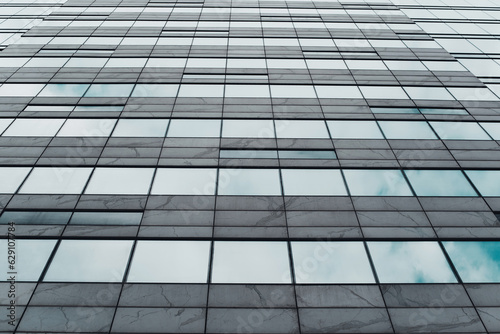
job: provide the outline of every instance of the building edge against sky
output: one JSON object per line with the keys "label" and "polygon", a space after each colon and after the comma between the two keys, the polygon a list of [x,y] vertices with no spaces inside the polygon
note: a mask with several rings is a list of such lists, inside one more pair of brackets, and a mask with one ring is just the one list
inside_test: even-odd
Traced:
{"label": "building edge against sky", "polygon": [[500,333],[500,37],[498,0],[378,0],[174,1],[150,0],[44,1],[0,0],[0,239],[1,305],[0,332],[16,333]]}

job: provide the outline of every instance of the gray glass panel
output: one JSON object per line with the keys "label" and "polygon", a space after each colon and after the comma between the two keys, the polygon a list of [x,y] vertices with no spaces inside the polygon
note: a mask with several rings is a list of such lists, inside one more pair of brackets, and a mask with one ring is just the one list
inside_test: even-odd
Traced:
{"label": "gray glass panel", "polygon": [[223,122],[222,137],[231,138],[275,138],[273,120],[224,120]]}
{"label": "gray glass panel", "polygon": [[154,172],[154,168],[96,168],[86,189],[84,194],[127,194],[144,195],[148,193]]}
{"label": "gray glass panel", "polygon": [[275,122],[277,137],[280,138],[330,138],[326,127],[324,121],[313,121],[291,120],[276,120]]}
{"label": "gray glass panel", "polygon": [[380,283],[455,283],[457,282],[439,245],[437,242],[368,242],[369,249]]}
{"label": "gray glass panel", "polygon": [[412,114],[420,114],[419,109],[415,108],[378,108],[372,107],[371,110],[374,113],[382,113],[380,114],[387,113],[393,113]]}
{"label": "gray glass panel", "polygon": [[405,170],[405,173],[417,195],[418,196],[478,196],[461,171],[455,170]]}
{"label": "gray glass panel", "polygon": [[71,218],[70,224],[81,225],[139,225],[141,221],[142,217],[142,213],[138,212],[75,212]]}
{"label": "gray glass panel", "polygon": [[494,140],[500,140],[500,123],[488,123],[482,122],[484,123],[480,123],[480,124]]}
{"label": "gray glass panel", "polygon": [[476,188],[482,196],[500,196],[500,171],[466,171],[466,173]]}
{"label": "gray glass panel", "polygon": [[124,107],[122,106],[76,106],[74,109],[74,111],[122,111]]}
{"label": "gray glass panel", "polygon": [[334,151],[313,151],[287,150],[280,150],[278,152],[280,159],[305,159],[309,160],[310,159],[322,159],[326,160],[333,159],[337,159],[336,155]]}
{"label": "gray glass panel", "polygon": [[425,115],[426,114],[442,114],[461,115],[468,115],[468,113],[466,110],[460,109],[445,109],[425,108],[420,108],[420,112]]}
{"label": "gray glass panel", "polygon": [[16,119],[3,134],[3,136],[22,136],[45,137],[51,137],[55,135],[64,122],[64,119]]}
{"label": "gray glass panel", "polygon": [[402,174],[399,170],[343,170],[350,193],[353,196],[412,196],[412,193],[407,183]]}
{"label": "gray glass panel", "polygon": [[68,119],[60,130],[57,135],[59,137],[105,137],[109,136],[117,120],[111,119]]}
{"label": "gray glass panel", "polygon": [[279,171],[276,169],[219,169],[218,186],[218,195],[281,195],[281,191],[279,175]]}
{"label": "gray glass panel", "polygon": [[66,224],[70,218],[72,213],[70,212],[61,212],[27,211],[5,211],[0,217],[0,224],[6,224],[10,222],[14,222],[17,224],[44,224],[53,225]]}
{"label": "gray glass panel", "polygon": [[467,241],[463,242],[453,241],[451,242],[443,242],[445,249],[464,283],[500,283],[500,242],[496,241]]}
{"label": "gray glass panel", "polygon": [[220,150],[220,158],[237,159],[277,159],[278,157],[277,151],[265,150]]}

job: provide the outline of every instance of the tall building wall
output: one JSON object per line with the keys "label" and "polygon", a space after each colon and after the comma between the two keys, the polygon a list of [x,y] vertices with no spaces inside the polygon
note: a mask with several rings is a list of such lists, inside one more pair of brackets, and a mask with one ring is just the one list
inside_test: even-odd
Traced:
{"label": "tall building wall", "polygon": [[90,1],[0,1],[0,274],[1,333],[437,333],[500,333],[500,45],[499,0],[217,1],[104,0]]}

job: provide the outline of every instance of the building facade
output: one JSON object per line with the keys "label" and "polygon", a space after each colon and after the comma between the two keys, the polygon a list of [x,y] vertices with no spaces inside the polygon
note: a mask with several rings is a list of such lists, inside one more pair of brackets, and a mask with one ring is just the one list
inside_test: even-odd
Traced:
{"label": "building facade", "polygon": [[0,192],[1,333],[373,333],[500,333],[500,0],[171,0],[4,0],[0,2]]}

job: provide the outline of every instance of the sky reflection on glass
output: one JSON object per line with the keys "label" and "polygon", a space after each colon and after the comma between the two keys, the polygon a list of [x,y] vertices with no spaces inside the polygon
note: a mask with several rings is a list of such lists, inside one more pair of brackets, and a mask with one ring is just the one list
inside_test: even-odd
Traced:
{"label": "sky reflection on glass", "polygon": [[464,283],[500,283],[500,242],[496,241],[466,241],[462,242],[442,242],[445,248],[460,276]]}
{"label": "sky reflection on glass", "polygon": [[330,138],[326,127],[324,121],[313,121],[291,120],[276,120],[275,122],[277,138]]}
{"label": "sky reflection on glass", "polygon": [[200,168],[161,168],[157,170],[151,193],[155,195],[215,195],[215,185],[217,173],[216,169]]}
{"label": "sky reflection on glass", "polygon": [[397,170],[343,170],[350,193],[353,196],[411,196],[413,195],[408,185],[401,172]]}
{"label": "sky reflection on glass", "polygon": [[112,130],[117,120],[111,119],[68,119],[60,130],[57,135],[59,137],[108,137]]}
{"label": "sky reflection on glass", "polygon": [[179,85],[175,84],[137,84],[132,94],[132,97],[176,97],[178,91]]}
{"label": "sky reflection on glass", "polygon": [[40,211],[4,211],[0,218],[0,224],[6,224],[10,222],[14,222],[17,224],[33,224],[37,225],[42,224],[55,225],[66,224],[70,218],[72,212],[62,212]]}
{"label": "sky reflection on glass", "polygon": [[142,212],[75,212],[71,218],[70,224],[79,225],[139,225],[141,221],[142,216]]}
{"label": "sky reflection on glass", "polygon": [[188,120],[172,119],[167,133],[167,137],[220,137],[220,132],[221,120]]}
{"label": "sky reflection on glass", "polygon": [[206,283],[208,276],[208,270],[210,251],[210,241],[138,241],[136,246],[127,281],[132,282],[178,283]]}
{"label": "sky reflection on glass", "polygon": [[96,168],[86,189],[84,194],[133,194],[144,195],[148,193],[151,182],[154,172],[154,168]]}
{"label": "sky reflection on glass", "polygon": [[72,282],[78,281],[89,282],[121,282],[129,256],[133,241],[115,240],[63,240],[60,245],[43,281]]}
{"label": "sky reflection on glass", "polygon": [[500,171],[481,171],[466,171],[466,173],[474,185],[478,190],[482,196],[500,196]]}
{"label": "sky reflection on glass", "polygon": [[367,255],[364,246],[362,242],[292,242],[292,249],[295,277],[297,283],[321,284],[328,283],[374,283],[375,281]]}
{"label": "sky reflection on glass", "polygon": [[430,127],[426,122],[418,121],[380,121],[379,124],[384,134],[387,139],[437,139],[437,137],[434,133]]}
{"label": "sky reflection on glass", "polygon": [[429,122],[441,139],[460,140],[491,140],[491,139],[484,130],[480,127],[478,123],[472,122]]}
{"label": "sky reflection on glass", "polygon": [[47,84],[43,90],[37,95],[40,97],[81,97],[85,92],[89,86],[88,84]]}
{"label": "sky reflection on glass", "polygon": [[417,195],[418,196],[478,196],[461,171],[457,170],[405,170],[405,173]]}
{"label": "sky reflection on glass", "polygon": [[219,169],[218,190],[218,195],[281,195],[281,191],[279,173],[278,169]]}
{"label": "sky reflection on glass", "polygon": [[21,188],[19,193],[32,194],[80,194],[82,191],[92,171],[92,168],[41,167],[35,167]]}
{"label": "sky reflection on glass", "polygon": [[164,137],[169,123],[169,119],[120,119],[113,132],[113,137]]}
{"label": "sky reflection on glass", "polygon": [[223,122],[222,137],[229,138],[273,138],[275,137],[273,121],[271,120],[224,120]]}
{"label": "sky reflection on glass", "polygon": [[340,170],[318,170],[296,169],[282,169],[283,183],[285,195],[288,196],[309,195],[338,196],[347,195],[347,193]]}
{"label": "sky reflection on glass", "polygon": [[24,180],[32,168],[24,167],[0,167],[0,193],[14,193]]}
{"label": "sky reflection on glass", "polygon": [[133,84],[92,84],[86,93],[84,97],[129,97],[130,94],[134,86]]}
{"label": "sky reflection on glass", "polygon": [[368,242],[369,249],[380,283],[453,283],[457,282],[452,271],[449,266],[443,253],[437,242]]}
{"label": "sky reflection on glass", "polygon": [[332,136],[332,138],[337,139],[382,139],[384,138],[380,130],[375,121],[327,121],[328,127]]}
{"label": "sky reflection on glass", "polygon": [[230,241],[226,242],[215,242],[213,264],[212,279],[212,283],[291,283],[290,269],[287,245],[285,242],[237,242]]}

